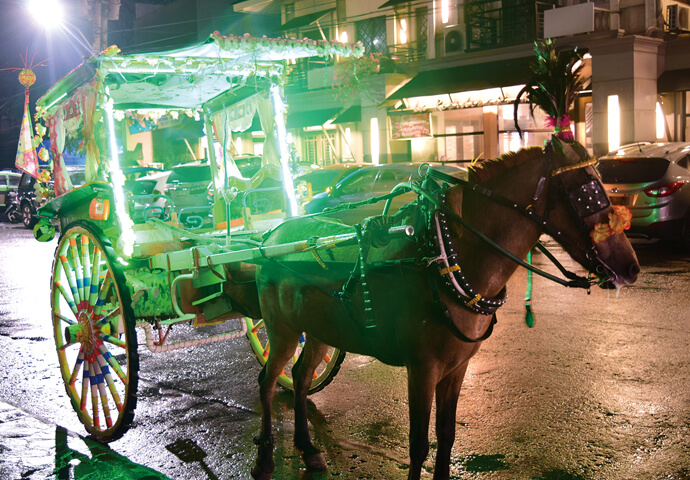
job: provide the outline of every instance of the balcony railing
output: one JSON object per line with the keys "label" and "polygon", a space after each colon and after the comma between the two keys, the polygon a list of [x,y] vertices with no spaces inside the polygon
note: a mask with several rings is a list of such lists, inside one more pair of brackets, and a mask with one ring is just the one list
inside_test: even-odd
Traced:
{"label": "balcony railing", "polygon": [[291,71],[288,77],[286,88],[287,91],[306,91],[309,87],[308,72],[317,69],[323,69],[334,65],[334,60],[330,58],[310,58],[306,59],[300,60],[295,64],[291,66]]}
{"label": "balcony railing", "polygon": [[387,49],[389,57],[401,63],[406,63],[419,61],[427,58],[426,42],[419,42],[415,41],[413,42],[409,42],[405,44],[392,45],[388,45]]}
{"label": "balcony railing", "polygon": [[472,0],[465,3],[465,17],[467,25],[467,42],[468,50],[476,50],[528,43],[543,38],[544,11],[557,5],[555,0],[548,0],[544,2],[529,0],[514,0],[510,2],[498,0]]}

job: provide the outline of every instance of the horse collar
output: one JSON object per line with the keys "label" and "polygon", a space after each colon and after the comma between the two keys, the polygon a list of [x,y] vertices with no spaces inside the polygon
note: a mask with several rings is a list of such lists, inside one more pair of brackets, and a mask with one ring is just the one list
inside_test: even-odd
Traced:
{"label": "horse collar", "polygon": [[[436,256],[431,262],[436,263],[439,273],[448,292],[466,308],[475,313],[483,315],[493,315],[507,301],[507,291],[505,286],[496,298],[488,298],[475,291],[467,280],[458,262],[458,256],[454,249],[449,232],[445,214],[441,210],[437,210],[432,218],[431,235],[434,241],[432,247]],[[441,196],[441,202],[445,203],[445,191]]]}

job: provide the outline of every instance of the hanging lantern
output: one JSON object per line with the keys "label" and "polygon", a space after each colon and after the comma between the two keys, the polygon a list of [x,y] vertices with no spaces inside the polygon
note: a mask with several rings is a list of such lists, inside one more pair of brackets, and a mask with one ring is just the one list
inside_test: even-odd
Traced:
{"label": "hanging lantern", "polygon": [[32,70],[28,69],[22,69],[18,76],[20,83],[27,88],[33,85],[36,80],[36,76]]}

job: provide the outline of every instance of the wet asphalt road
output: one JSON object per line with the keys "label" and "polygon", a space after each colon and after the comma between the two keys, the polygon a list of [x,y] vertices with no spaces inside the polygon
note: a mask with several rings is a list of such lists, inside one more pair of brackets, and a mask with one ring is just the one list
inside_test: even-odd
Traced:
{"label": "wet asphalt road", "polygon": [[[643,268],[638,283],[619,292],[569,290],[537,277],[533,299],[537,325],[529,330],[524,324],[523,298],[527,275],[521,271],[509,282],[509,303],[501,309],[495,331],[471,363],[458,407],[458,432],[452,460],[453,478],[563,480],[690,479],[690,318],[690,256],[659,245],[635,244]],[[166,478],[187,480],[248,478],[255,451],[252,440],[259,430],[258,366],[245,339],[162,354],[152,354],[142,345],[139,396],[134,425],[123,438],[104,447],[64,432],[84,433],[65,395],[55,356],[49,317],[49,278],[55,242],[38,244],[28,230],[0,222],[0,399],[57,426],[42,468],[22,470],[24,479],[56,478],[54,465],[67,448],[81,453],[82,463],[61,464],[59,478]],[[404,371],[361,356],[348,356],[333,384],[311,398],[310,418],[318,446],[324,450],[330,471],[312,475],[304,471],[290,440],[293,428],[290,395],[276,396],[276,479],[405,479],[407,459],[407,397]]]}

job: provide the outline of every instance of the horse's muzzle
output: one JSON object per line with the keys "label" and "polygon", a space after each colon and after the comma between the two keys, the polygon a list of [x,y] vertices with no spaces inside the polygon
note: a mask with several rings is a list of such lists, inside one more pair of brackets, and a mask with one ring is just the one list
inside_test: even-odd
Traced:
{"label": "horse's muzzle", "polygon": [[631,262],[626,269],[619,274],[616,273],[603,263],[596,269],[598,270],[602,267],[607,272],[603,275],[599,274],[600,281],[598,284],[600,288],[607,289],[618,289],[625,285],[631,285],[636,281],[640,270],[640,265],[636,262]]}

